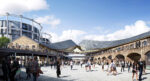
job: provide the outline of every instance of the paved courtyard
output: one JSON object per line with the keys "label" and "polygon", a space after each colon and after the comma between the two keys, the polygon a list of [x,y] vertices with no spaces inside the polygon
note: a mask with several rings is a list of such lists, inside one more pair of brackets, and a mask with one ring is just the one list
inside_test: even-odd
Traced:
{"label": "paved courtyard", "polygon": [[[54,69],[49,68],[51,67],[43,67],[41,68],[44,73],[45,74],[40,75],[40,77],[38,77],[38,81],[132,81],[132,75],[131,71],[130,73],[127,72],[127,68],[126,67],[125,72],[120,72],[120,68],[119,67],[117,68],[118,72],[119,73],[115,76],[111,74],[109,75],[108,76],[106,71],[103,72],[101,69],[101,66],[96,65],[95,69],[92,68],[92,71],[86,72],[84,67],[82,68],[79,66],[74,66],[72,71],[71,69],[70,71],[70,67],[68,66],[62,67],[61,74],[60,78],[57,78],[56,75],[56,70]],[[148,73],[145,75],[143,75],[144,80],[142,81],[150,81],[150,70],[145,71]],[[33,81],[31,80],[26,80],[22,79],[22,81]],[[22,72],[22,76],[26,76],[23,74],[26,74]],[[21,70],[25,71],[24,69]]]}

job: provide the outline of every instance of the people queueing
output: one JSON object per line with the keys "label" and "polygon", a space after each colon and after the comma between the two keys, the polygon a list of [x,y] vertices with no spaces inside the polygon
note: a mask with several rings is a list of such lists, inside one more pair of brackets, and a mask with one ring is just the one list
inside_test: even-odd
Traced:
{"label": "people queueing", "polygon": [[139,81],[143,80],[142,79],[142,76],[144,65],[141,59],[140,60],[138,63],[139,75]]}
{"label": "people queueing", "polygon": [[61,73],[60,66],[61,68],[61,60],[58,58],[56,62],[56,72],[58,79],[60,77]]}
{"label": "people queueing", "polygon": [[32,59],[30,59],[28,58],[26,66],[26,72],[27,76],[26,79],[30,79],[31,78],[31,74],[32,64]]}
{"label": "people queueing", "polygon": [[132,80],[134,81],[134,76],[136,76],[136,81],[138,78],[138,66],[136,62],[134,61],[132,65]]}
{"label": "people queueing", "polygon": [[70,61],[70,66],[72,71],[73,65],[73,61]]}
{"label": "people queueing", "polygon": [[125,65],[125,61],[122,61],[121,64],[121,72],[124,72]]}
{"label": "people queueing", "polygon": [[37,74],[38,76],[38,72],[40,68],[38,62],[37,57],[34,57],[34,60],[32,62],[32,71],[33,77],[33,81],[37,81],[37,76],[38,78]]}
{"label": "people queueing", "polygon": [[4,81],[8,81],[9,75],[9,68],[7,60],[7,57],[5,57],[2,61],[2,67],[3,75],[3,79]]}

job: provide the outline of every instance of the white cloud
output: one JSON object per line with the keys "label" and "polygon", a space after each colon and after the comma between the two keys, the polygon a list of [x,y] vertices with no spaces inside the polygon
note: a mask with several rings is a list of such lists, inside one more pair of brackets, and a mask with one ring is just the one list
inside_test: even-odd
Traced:
{"label": "white cloud", "polygon": [[90,39],[101,41],[105,41],[118,40],[127,38],[141,34],[145,32],[150,31],[150,27],[147,26],[147,23],[141,20],[136,21],[133,25],[127,25],[123,28],[125,29],[119,30],[118,30],[115,32],[110,34],[102,35],[87,35],[83,38],[86,39],[92,40]]}
{"label": "white cloud", "polygon": [[51,27],[55,27],[60,24],[61,20],[54,17],[54,15],[50,15],[50,16],[39,17],[35,19],[37,22],[44,24],[50,25]]}
{"label": "white cloud", "polygon": [[23,14],[21,13],[27,12],[39,10],[48,9],[49,5],[47,4],[46,0],[0,0],[0,14],[5,14],[6,12],[18,14]]}
{"label": "white cloud", "polygon": [[[119,30],[115,31],[117,32],[107,34],[101,35],[87,34],[89,33],[81,30],[66,30],[62,31],[61,35],[59,35],[53,32],[50,32],[51,36],[52,34],[52,38],[51,40],[52,42],[56,42],[66,40],[71,39],[77,43],[78,43],[84,39],[92,40],[105,41],[118,40],[127,38],[141,34],[145,32],[150,31],[150,27],[147,26],[147,23],[141,20],[139,20],[135,22],[135,23],[131,25],[127,25],[123,28],[125,29]],[[98,30],[96,31],[94,32],[96,32],[100,31]]]}
{"label": "white cloud", "polygon": [[87,33],[86,32],[79,30],[66,30],[62,32],[61,35],[56,34],[56,33],[51,32],[49,33],[53,36],[52,37],[51,41],[53,42],[57,42],[61,41],[68,40],[72,39],[73,41],[78,42],[82,39],[83,35]]}

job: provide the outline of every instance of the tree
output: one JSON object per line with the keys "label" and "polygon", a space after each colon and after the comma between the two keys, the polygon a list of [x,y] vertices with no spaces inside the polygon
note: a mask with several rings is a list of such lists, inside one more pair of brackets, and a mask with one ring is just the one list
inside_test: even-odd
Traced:
{"label": "tree", "polygon": [[0,37],[0,48],[2,48],[7,47],[7,46],[10,41],[10,39],[6,37]]}

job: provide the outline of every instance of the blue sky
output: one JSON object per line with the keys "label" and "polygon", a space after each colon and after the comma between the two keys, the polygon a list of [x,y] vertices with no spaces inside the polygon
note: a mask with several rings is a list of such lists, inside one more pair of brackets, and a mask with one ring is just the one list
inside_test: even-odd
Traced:
{"label": "blue sky", "polygon": [[[16,1],[16,4],[22,4],[24,0],[21,3],[19,0],[15,0],[12,2],[1,2],[0,5],[3,3],[7,4],[6,5],[2,5],[6,8],[0,10],[6,11],[12,13],[21,12],[19,13],[32,18],[33,18],[40,22],[41,22],[44,27],[43,31],[47,32],[52,34],[52,39],[50,39],[54,42],[70,39],[74,40],[75,42],[79,42],[82,40],[86,39],[90,39],[102,41],[107,40],[117,40],[126,38],[140,34],[144,32],[149,31],[150,11],[150,4],[149,6],[150,1],[148,0],[36,0],[27,0],[28,2],[32,1],[31,4],[35,5],[30,7],[30,9],[23,8],[23,7],[27,7],[30,5],[25,5],[23,6],[19,5],[23,10],[16,9],[16,6],[13,5],[11,10],[9,10],[10,4],[14,4]],[[124,32],[116,38],[115,38],[119,31],[119,33]],[[44,4],[38,4],[42,2]],[[9,1],[11,0],[7,0],[5,1]],[[133,29],[137,29],[137,31],[135,30]],[[76,34],[78,35],[73,35]]]}

